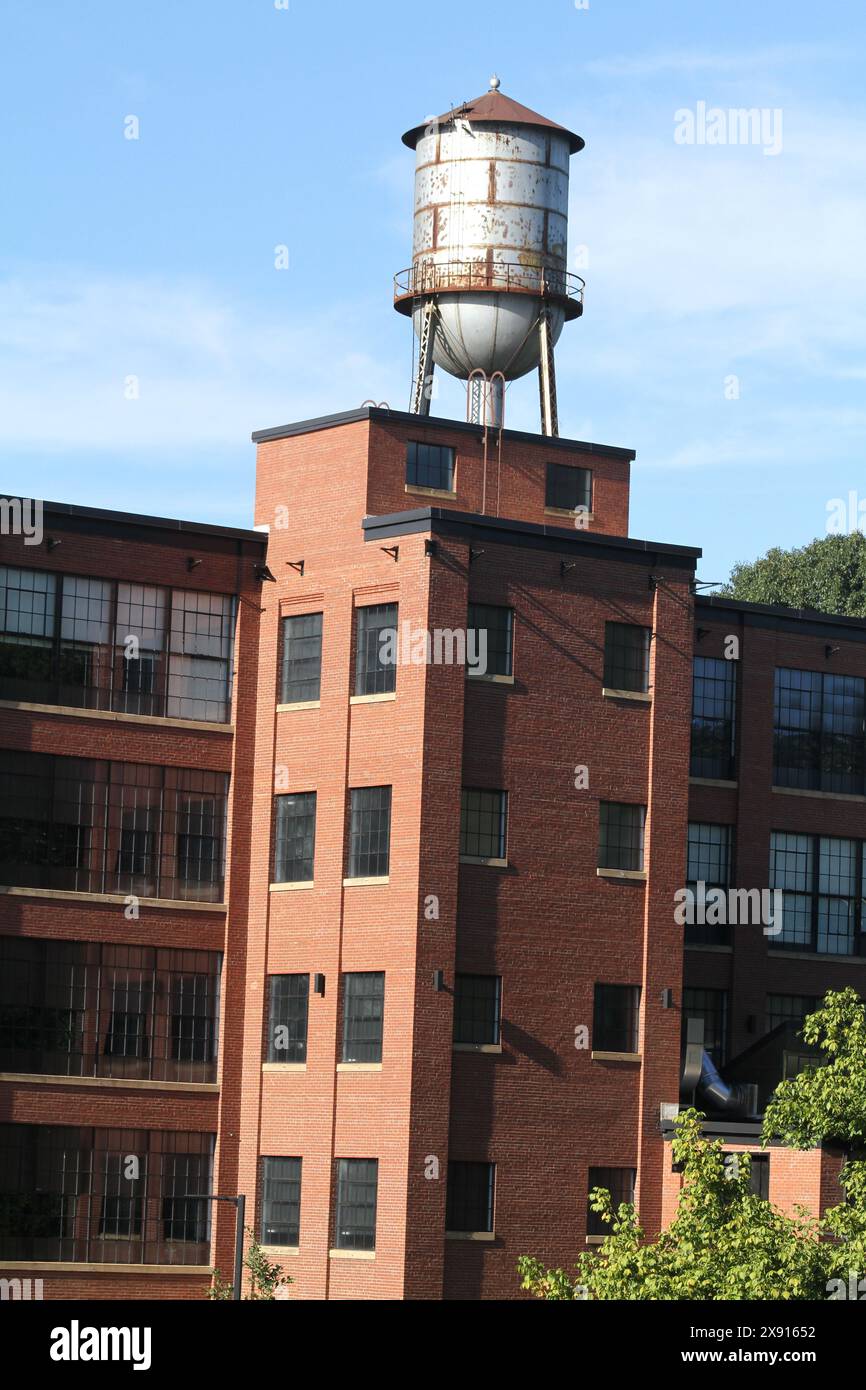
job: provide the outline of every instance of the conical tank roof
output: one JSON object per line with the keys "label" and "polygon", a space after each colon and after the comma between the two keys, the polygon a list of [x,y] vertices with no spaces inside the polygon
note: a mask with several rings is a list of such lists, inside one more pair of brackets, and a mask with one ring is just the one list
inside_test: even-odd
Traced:
{"label": "conical tank roof", "polygon": [[584,147],[585,142],[580,136],[525,106],[504,95],[500,90],[492,88],[479,97],[454,108],[411,129],[402,136],[403,143],[413,149],[422,135],[431,123],[444,124],[457,119],[466,119],[476,124],[511,124],[527,126],[539,126],[560,133],[568,139],[571,153],[575,153]]}

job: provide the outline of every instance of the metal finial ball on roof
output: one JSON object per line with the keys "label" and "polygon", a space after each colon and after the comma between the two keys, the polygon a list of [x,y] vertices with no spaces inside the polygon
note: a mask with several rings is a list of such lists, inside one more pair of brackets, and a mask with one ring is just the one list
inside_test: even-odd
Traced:
{"label": "metal finial ball on roof", "polygon": [[489,88],[494,91],[498,91],[502,85],[500,79],[495,73],[490,79]]}

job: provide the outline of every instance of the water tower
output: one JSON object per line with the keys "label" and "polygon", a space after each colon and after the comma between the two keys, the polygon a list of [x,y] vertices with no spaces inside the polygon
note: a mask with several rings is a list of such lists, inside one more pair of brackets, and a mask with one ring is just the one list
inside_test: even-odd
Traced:
{"label": "water tower", "polygon": [[566,271],[569,159],[585,145],[581,137],[501,94],[499,78],[493,76],[487,93],[405,133],[402,141],[416,152],[413,263],[395,277],[395,308],[412,319],[419,346],[410,409],[417,414],[429,414],[434,365],[467,382],[467,418],[500,427],[503,417],[505,384],[538,369],[542,433],[558,435],[554,349],[565,322],[582,315],[584,280]]}

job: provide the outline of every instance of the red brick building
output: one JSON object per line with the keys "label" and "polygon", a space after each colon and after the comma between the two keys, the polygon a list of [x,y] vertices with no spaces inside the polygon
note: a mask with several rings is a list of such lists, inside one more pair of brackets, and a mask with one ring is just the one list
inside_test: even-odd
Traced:
{"label": "red brick building", "polygon": [[[759,1101],[798,1064],[797,1019],[829,987],[861,982],[865,624],[694,597],[695,549],[628,538],[629,450],[368,408],[259,433],[255,531],[238,531],[46,504],[42,543],[1,538],[0,708],[4,803],[0,874],[0,1275],[43,1278],[46,1297],[202,1297],[212,1265],[231,1270],[234,1212],[204,1196],[246,1194],[249,1222],[305,1299],[515,1298],[517,1257],[527,1252],[563,1266],[598,1236],[585,1197],[598,1182],[635,1199],[650,1232],[671,1217],[677,1189],[664,1127],[681,1094],[683,1022],[697,1018],[724,1097],[709,1119],[733,1148],[758,1149],[758,1123],[735,1088],[755,1084]],[[695,884],[786,892],[783,926],[677,921],[677,892]],[[782,1205],[832,1197],[837,1160],[773,1149],[754,1177]]]}

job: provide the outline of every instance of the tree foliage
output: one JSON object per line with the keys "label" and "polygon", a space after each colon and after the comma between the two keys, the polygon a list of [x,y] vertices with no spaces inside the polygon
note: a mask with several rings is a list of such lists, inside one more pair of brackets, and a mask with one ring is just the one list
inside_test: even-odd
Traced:
{"label": "tree foliage", "polygon": [[850,534],[825,536],[803,547],[787,550],[772,548],[765,555],[750,563],[738,563],[733,567],[730,579],[719,591],[720,596],[758,603],[816,609],[829,614],[859,617],[866,617],[866,536],[857,530]]}
{"label": "tree foliage", "polygon": [[[243,1296],[246,1301],[276,1301],[278,1290],[289,1285],[293,1282],[290,1276],[284,1275],[282,1267],[270,1260],[256,1239],[253,1229],[245,1227],[245,1233],[251,1238],[243,1262],[248,1274],[248,1292]],[[208,1293],[209,1300],[226,1301],[233,1299],[233,1283],[223,1277],[220,1270],[216,1268],[213,1273],[212,1283]]]}

